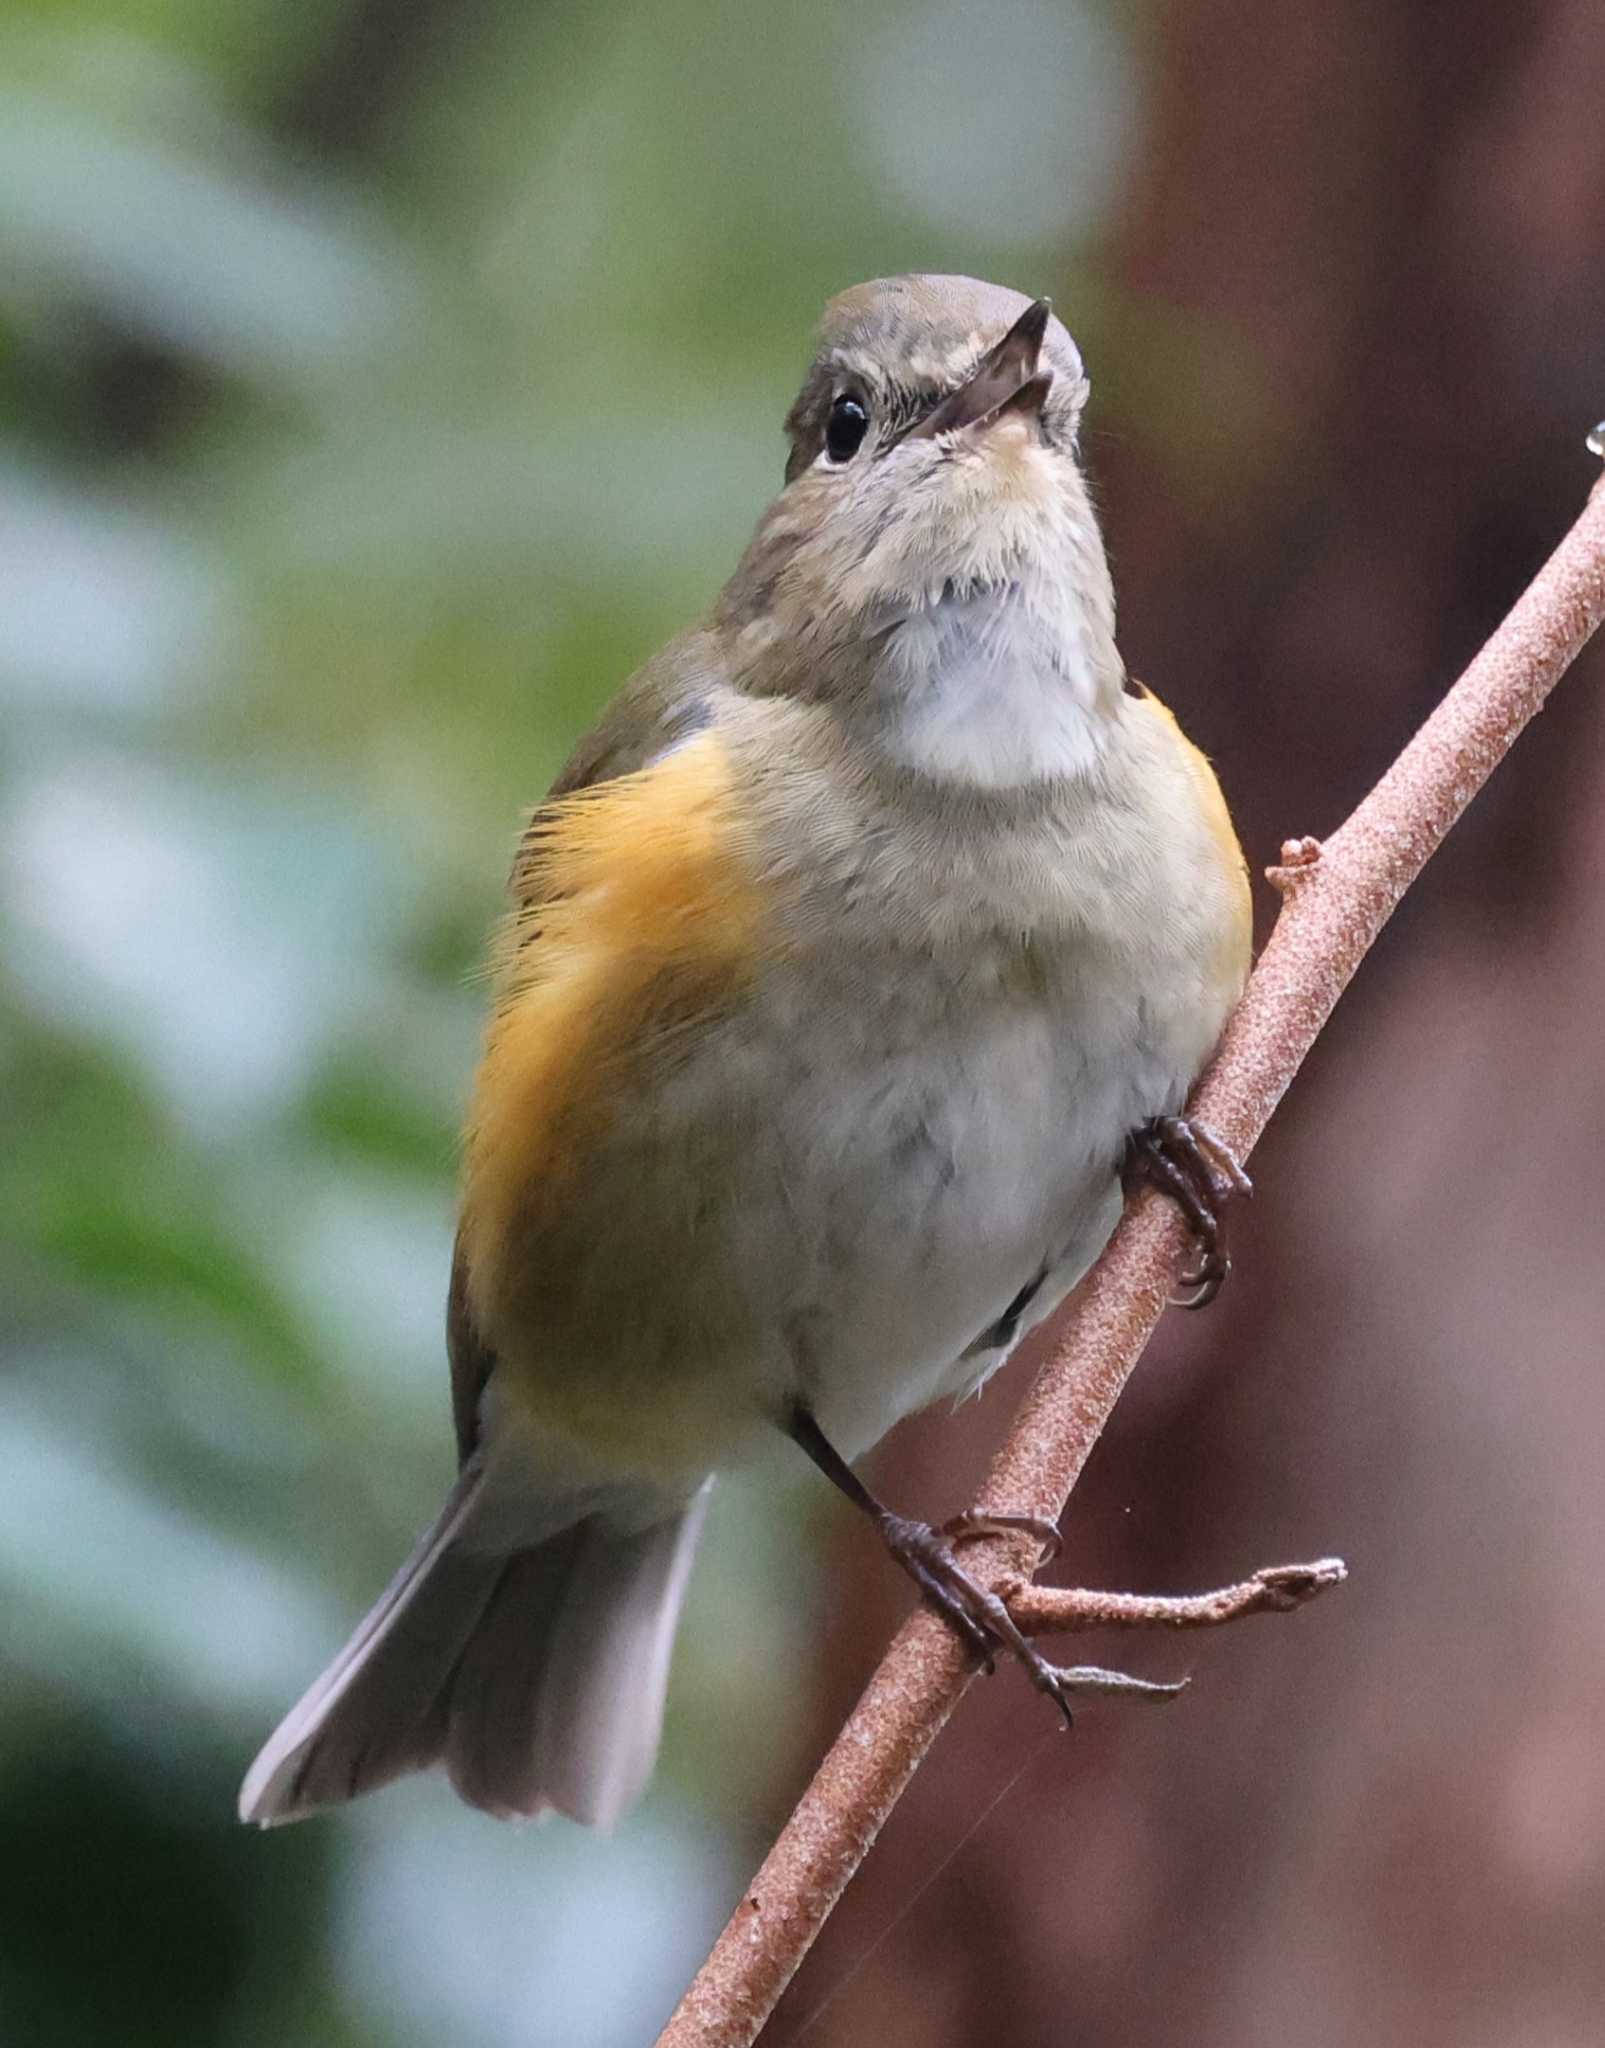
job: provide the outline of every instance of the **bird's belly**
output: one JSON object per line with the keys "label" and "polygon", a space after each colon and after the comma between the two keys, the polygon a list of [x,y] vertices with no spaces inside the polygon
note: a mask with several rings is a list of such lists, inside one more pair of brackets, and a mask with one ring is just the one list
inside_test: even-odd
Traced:
{"label": "bird's belly", "polygon": [[[1130,1027],[1043,994],[942,1005],[889,1056],[877,1053],[871,1036],[816,1094],[789,1107],[801,1120],[786,1149],[809,1148],[816,1170],[798,1179],[799,1248],[810,1246],[792,1276],[802,1308],[793,1363],[800,1388],[828,1437],[847,1457],[857,1456],[902,1416],[940,1396],[968,1391],[1005,1357],[1015,1337],[1061,1299],[1101,1250],[1120,1212],[1120,1155],[1131,1127],[1177,1099],[1186,1078],[1155,1071]],[[1017,1303],[1014,1327],[999,1327]]]}
{"label": "bird's belly", "polygon": [[845,1456],[856,1456],[906,1412],[979,1381],[1008,1345],[979,1343],[1032,1280],[1043,1279],[1019,1326],[1046,1312],[1098,1253],[1119,1212],[1118,1164],[1126,1133],[1149,1115],[1178,1104],[1189,1076],[1144,1040],[1142,993],[1101,972],[1020,976],[987,965],[945,974],[925,960],[873,972],[815,961],[771,974],[762,994],[697,1035],[692,1049],[618,1103],[596,1154],[526,1253],[515,1326],[526,1338],[502,1357],[539,1416],[593,1444],[604,1457],[661,1471],[702,1469],[742,1459],[802,1401]]}

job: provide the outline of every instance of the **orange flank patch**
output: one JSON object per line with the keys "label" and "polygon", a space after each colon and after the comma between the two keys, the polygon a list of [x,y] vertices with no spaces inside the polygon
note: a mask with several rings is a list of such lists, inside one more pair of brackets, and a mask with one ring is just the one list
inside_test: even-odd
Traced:
{"label": "orange flank patch", "polygon": [[1244,855],[1223,793],[1208,757],[1185,736],[1170,709],[1150,690],[1144,689],[1142,708],[1163,722],[1187,765],[1221,873],[1232,895],[1234,915],[1230,926],[1223,931],[1214,966],[1218,983],[1232,1003],[1240,994],[1250,958],[1252,929],[1252,902]]}
{"label": "orange flank patch", "polygon": [[520,1232],[547,1203],[561,1203],[567,1172],[580,1161],[627,1073],[671,1056],[677,1034],[740,991],[755,960],[760,921],[726,747],[716,733],[703,733],[647,768],[557,800],[534,815],[514,870],[516,904],[496,954],[494,1007],[468,1122],[462,1232],[474,1300],[482,1308],[501,1296],[509,1262],[517,1258]]}
{"label": "orange flank patch", "polygon": [[1243,856],[1224,796],[1208,758],[1181,730],[1172,711],[1151,691],[1147,691],[1145,706],[1164,722],[1188,760],[1194,776],[1208,827],[1224,866],[1236,868],[1243,864]]}

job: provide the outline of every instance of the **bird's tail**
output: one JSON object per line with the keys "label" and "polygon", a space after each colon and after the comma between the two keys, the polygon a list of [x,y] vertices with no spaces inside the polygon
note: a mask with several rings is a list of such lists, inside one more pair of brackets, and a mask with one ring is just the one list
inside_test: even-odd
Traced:
{"label": "bird's tail", "polygon": [[522,1549],[484,1550],[470,1539],[485,1480],[472,1462],[412,1555],[336,1658],[279,1725],[251,1767],[240,1793],[240,1817],[266,1825],[296,1819],[442,1761],[461,1797],[498,1817],[555,1810],[606,1829],[615,1823],[638,1795],[652,1769],[660,1732],[671,1648],[707,1491],[669,1518],[627,1533],[594,1513]]}

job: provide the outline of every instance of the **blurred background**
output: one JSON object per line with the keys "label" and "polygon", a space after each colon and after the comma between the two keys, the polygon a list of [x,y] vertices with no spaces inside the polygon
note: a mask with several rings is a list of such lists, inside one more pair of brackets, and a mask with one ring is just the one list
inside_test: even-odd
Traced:
{"label": "blurred background", "polygon": [[[434,1506],[450,1467],[440,1335],[458,1117],[479,1032],[476,964],[520,820],[600,701],[719,586],[780,475],[780,423],[829,292],[893,269],[968,270],[1055,297],[1095,380],[1087,451],[1106,511],[1128,656],[1217,760],[1257,872],[1287,834],[1328,831],[1370,783],[1572,519],[1598,469],[1582,442],[1605,403],[1605,18],[1592,0],[1512,5],[819,0],[806,9],[491,0],[18,0],[0,34],[0,2038],[13,2045],[621,2048],[650,2040],[908,1603],[907,1588],[807,1470],[719,1490],[676,1666],[665,1758],[646,1805],[614,1838],[493,1826],[430,1780],[270,1837],[233,1822],[235,1784],[267,1727],[341,1638]],[[1597,2041],[1605,1990],[1605,1229],[1605,674],[1588,656],[1394,921],[1259,1155],[1233,1283],[1208,1317],[1168,1319],[1074,1501],[1062,1577],[1179,1591],[1336,1549],[1353,1582],[1306,1613],[1206,1638],[1092,1647],[1196,1684],[1169,1713],[1089,1712],[1069,1742],[1014,1672],[975,1690],[768,2030],[773,2048],[1402,2043],[1570,2048]],[[937,1517],[967,1501],[1022,1382],[1019,1364],[978,1406],[906,1425],[873,1461],[892,1500]]]}

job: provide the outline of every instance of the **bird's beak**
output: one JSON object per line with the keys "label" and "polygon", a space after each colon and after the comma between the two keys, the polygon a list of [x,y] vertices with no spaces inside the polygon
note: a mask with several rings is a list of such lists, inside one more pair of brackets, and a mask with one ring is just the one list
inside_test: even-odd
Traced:
{"label": "bird's beak", "polygon": [[1052,371],[1037,372],[1038,358],[1051,310],[1050,301],[1042,297],[1029,306],[994,347],[983,356],[968,381],[941,402],[906,434],[906,439],[931,438],[971,426],[990,424],[1007,413],[1038,417],[1052,382]]}

